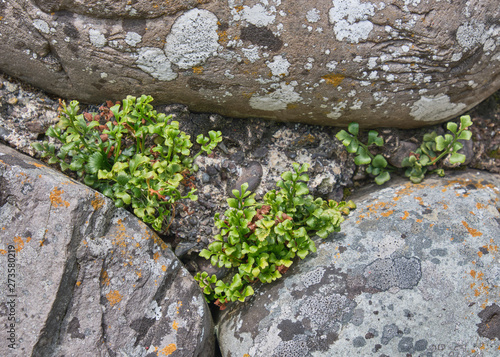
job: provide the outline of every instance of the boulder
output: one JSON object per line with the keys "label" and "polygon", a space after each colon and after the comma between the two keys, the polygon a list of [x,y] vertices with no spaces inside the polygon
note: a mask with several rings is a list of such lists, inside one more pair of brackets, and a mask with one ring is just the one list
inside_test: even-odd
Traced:
{"label": "boulder", "polygon": [[343,223],[341,232],[317,243],[318,251],[293,265],[283,278],[268,285],[256,286],[255,295],[243,303],[233,303],[221,314],[216,328],[223,356],[441,356],[498,355],[500,340],[499,302],[500,286],[499,247],[500,241],[500,175],[468,171],[444,178],[429,178],[419,185],[398,181],[381,189],[364,191],[353,198],[358,206]]}
{"label": "boulder", "polygon": [[214,338],[212,318],[199,287],[177,258],[149,228],[125,210],[115,208],[113,202],[96,192],[30,158],[0,145],[0,255],[1,261],[0,278],[4,285],[0,292],[0,324],[11,340],[3,340],[0,346],[1,356],[214,356]]}
{"label": "boulder", "polygon": [[485,99],[500,87],[500,27],[498,23],[500,12],[497,0],[446,1],[414,0],[397,1],[339,0],[291,1],[271,0],[230,0],[226,2],[203,0],[178,1],[138,0],[133,2],[65,0],[6,0],[0,3],[0,70],[64,98],[96,103],[109,99],[120,100],[127,95],[151,94],[159,103],[185,103],[194,111],[216,112],[233,117],[258,117],[315,124],[344,125],[354,120],[365,126],[419,127],[453,118]]}

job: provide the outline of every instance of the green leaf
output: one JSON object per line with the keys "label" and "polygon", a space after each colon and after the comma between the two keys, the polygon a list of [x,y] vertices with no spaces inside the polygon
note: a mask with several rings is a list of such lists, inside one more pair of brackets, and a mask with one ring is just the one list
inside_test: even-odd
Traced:
{"label": "green leaf", "polygon": [[435,138],[436,145],[436,149],[439,151],[443,151],[447,146],[448,144],[443,137],[444,136],[439,136]]}
{"label": "green leaf", "polygon": [[470,140],[472,136],[472,132],[468,131],[469,130],[465,130],[461,132],[458,138],[460,140]]}
{"label": "green leaf", "polygon": [[309,193],[309,190],[307,184],[303,182],[300,182],[295,185],[296,192],[295,192],[297,196],[300,196],[305,195]]}
{"label": "green leaf", "polygon": [[[237,209],[239,208],[239,201],[237,199],[233,198],[229,198],[228,200],[227,198],[227,202],[229,206],[229,207]],[[238,190],[233,190],[236,191]]]}
{"label": "green leaf", "polygon": [[453,133],[456,134],[458,127],[458,125],[456,123],[452,122],[448,122],[447,125],[447,129]]}
{"label": "green leaf", "polygon": [[348,125],[348,129],[349,133],[353,134],[353,135],[357,136],[359,132],[359,124],[355,122],[353,122]]}
{"label": "green leaf", "polygon": [[463,129],[464,129],[472,125],[474,123],[471,121],[471,117],[468,115],[467,115],[460,117],[461,127]]}
{"label": "green leaf", "polygon": [[372,164],[374,167],[381,168],[385,168],[388,164],[386,160],[382,155],[379,154],[375,156],[372,162]]}
{"label": "green leaf", "polygon": [[458,153],[454,152],[456,153],[452,153],[449,159],[449,162],[452,164],[460,163],[464,163],[466,158],[466,156],[462,154]]}
{"label": "green leaf", "polygon": [[96,174],[100,169],[104,169],[105,167],[105,159],[101,152],[95,152],[89,157],[89,161],[86,166],[89,173]]}
{"label": "green leaf", "polygon": [[366,150],[361,147],[360,147],[357,153],[358,153],[354,160],[355,164],[359,166],[360,165],[365,165],[370,164],[372,160],[371,158],[366,151]]}
{"label": "green leaf", "polygon": [[124,192],[116,192],[115,195],[116,197],[120,198],[123,202],[124,203],[128,205],[131,201],[131,197],[128,193]]}
{"label": "green leaf", "polygon": [[352,140],[348,146],[347,145],[346,150],[350,153],[356,153],[358,150],[359,145],[357,140]]}
{"label": "green leaf", "polygon": [[389,172],[385,171],[384,170],[381,174],[376,177],[375,176],[375,181],[378,185],[382,185],[383,184],[389,180],[390,180],[390,176]]}

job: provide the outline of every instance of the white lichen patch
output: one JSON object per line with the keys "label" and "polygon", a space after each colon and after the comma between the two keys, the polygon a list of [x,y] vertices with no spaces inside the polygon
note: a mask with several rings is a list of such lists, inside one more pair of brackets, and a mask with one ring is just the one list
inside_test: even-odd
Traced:
{"label": "white lichen patch", "polygon": [[252,96],[249,101],[250,106],[255,109],[260,110],[270,111],[283,110],[287,109],[287,105],[290,104],[299,102],[302,99],[299,93],[295,92],[294,88],[292,85],[281,82],[279,88],[274,91],[263,96]]}
{"label": "white lichen patch", "polygon": [[483,23],[476,21],[470,21],[472,22],[465,23],[459,26],[456,33],[456,38],[459,45],[465,49],[470,49],[481,43],[482,44],[486,41],[487,37],[485,26]]}
{"label": "white lichen patch", "polygon": [[359,0],[332,0],[333,6],[329,12],[329,20],[334,26],[334,32],[338,41],[343,41],[345,38],[348,42],[355,43],[359,43],[360,40],[366,40],[373,28],[373,24],[367,19],[375,14],[375,7],[372,3],[366,2],[361,3]]}
{"label": "white lichen patch", "polygon": [[95,29],[90,29],[89,32],[89,39],[92,45],[93,45],[100,48],[105,46],[107,42],[106,38],[105,37],[99,30]]}
{"label": "white lichen patch", "polygon": [[267,61],[266,63],[267,67],[271,70],[273,76],[287,76],[289,73],[288,68],[290,67],[290,63],[287,59],[280,55],[279,56],[275,56],[274,55],[272,63],[271,61]]}
{"label": "white lichen patch", "polygon": [[126,44],[127,44],[132,47],[134,47],[139,43],[142,41],[142,36],[135,32],[127,32],[127,33],[124,40]]}
{"label": "white lichen patch", "polygon": [[450,97],[444,94],[440,94],[433,96],[422,96],[419,100],[415,102],[411,108],[410,115],[414,117],[418,121],[436,121],[458,115],[467,107],[464,103],[451,103]]}
{"label": "white lichen patch", "polygon": [[242,18],[246,21],[258,27],[263,27],[267,26],[275,21],[276,14],[275,16],[276,9],[272,5],[268,10],[261,4],[257,4],[252,7],[244,6],[242,12]]}
{"label": "white lichen patch", "polygon": [[252,63],[254,63],[261,58],[259,54],[259,50],[258,46],[251,46],[248,48],[242,48],[243,55]]}
{"label": "white lichen patch", "polygon": [[153,77],[160,80],[169,81],[173,80],[177,77],[177,73],[174,72],[171,67],[171,62],[167,58],[162,50],[157,48],[151,47],[144,47],[139,49],[139,55],[136,61],[136,63],[140,69],[149,74]]}
{"label": "white lichen patch", "polygon": [[315,23],[319,21],[320,19],[320,11],[315,8],[313,8],[307,12],[306,17],[307,21],[311,23]]}
{"label": "white lichen patch", "polygon": [[338,64],[338,62],[336,61],[331,61],[327,63],[326,62],[326,66],[328,70],[329,71],[331,72],[335,70]]}
{"label": "white lichen patch", "polygon": [[347,104],[347,101],[343,101],[331,106],[332,107],[332,111],[326,115],[329,118],[333,119],[337,119],[341,117],[342,115],[342,111],[346,108]]}
{"label": "white lichen patch", "polygon": [[50,33],[50,29],[48,24],[44,20],[38,19],[37,19],[33,21],[33,26],[38,30],[43,33],[48,34]]}
{"label": "white lichen patch", "polygon": [[195,8],[186,12],[177,19],[172,27],[171,31],[166,39],[165,52],[167,57],[171,63],[176,64],[179,68],[186,69],[202,64],[217,51],[219,45],[218,42],[217,26],[218,19],[212,12],[205,10]]}

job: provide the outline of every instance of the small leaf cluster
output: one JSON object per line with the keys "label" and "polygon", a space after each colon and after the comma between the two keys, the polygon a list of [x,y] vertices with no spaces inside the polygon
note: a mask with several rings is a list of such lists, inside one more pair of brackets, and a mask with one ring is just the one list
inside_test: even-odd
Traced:
{"label": "small leaf cluster", "polygon": [[359,131],[359,123],[350,123],[348,127],[348,133],[344,130],[339,131],[336,136],[344,145],[349,153],[355,154],[355,158],[354,161],[356,165],[367,165],[366,172],[374,177],[375,182],[380,185],[386,182],[390,179],[390,173],[391,167],[385,158],[381,154],[373,155],[369,149],[370,145],[383,146],[384,142],[382,137],[378,136],[378,132],[374,130],[370,130],[368,134],[368,140],[366,145],[358,139]]}
{"label": "small leaf cluster", "polygon": [[[405,174],[412,182],[417,183],[422,181],[429,168],[436,164],[441,159],[448,155],[450,164],[456,164],[465,163],[466,156],[458,152],[464,145],[457,140],[470,140],[472,136],[472,132],[466,129],[473,124],[469,115],[460,117],[460,126],[453,122],[447,123],[447,129],[452,133],[448,133],[443,136],[438,135],[434,132],[425,134],[423,138],[423,142],[419,148],[402,162],[402,166],[406,168]],[[432,171],[440,176],[444,176],[444,171],[441,169],[436,169]]]}
{"label": "small leaf cluster", "polygon": [[138,98],[129,95],[122,104],[109,102],[107,106],[102,106],[99,113],[79,113],[79,102],[71,101],[68,107],[65,102],[61,102],[59,122],[47,130],[46,135],[61,143],[59,150],[51,142],[34,143],[33,147],[51,164],[59,164],[62,171],[69,170],[74,171],[83,182],[113,199],[117,207],[131,207],[136,215],[158,231],[166,230],[177,201],[183,199],[196,200],[195,189],[186,190],[180,185],[196,167],[193,163],[194,159],[203,152],[210,154],[222,139],[221,132],[210,131],[208,138],[201,134],[195,140],[201,147],[197,155],[191,156],[192,143],[189,136],[179,129],[179,123],[162,113],[157,113],[150,104],[154,99],[150,96],[143,95]]}
{"label": "small leaf cluster", "polygon": [[236,272],[232,279],[227,282],[217,279],[216,275],[209,276],[206,272],[198,273],[195,277],[206,296],[207,301],[213,301],[221,307],[226,303],[238,300],[243,301],[255,292],[250,284],[257,281],[269,283],[281,277],[297,256],[303,259],[311,252],[316,252],[316,246],[310,236],[315,235],[325,239],[330,233],[340,231],[340,225],[350,210],[356,207],[352,201],[346,202],[326,201],[321,198],[315,198],[309,194],[307,169],[309,165],[293,163],[293,171],[284,172],[276,185],[278,189],[271,190],[264,195],[263,202],[256,202],[255,195],[248,190],[248,184],[242,184],[241,190],[233,190],[234,197],[227,200],[229,207],[222,219],[218,212],[215,216],[215,224],[220,230],[211,244],[199,254],[209,260],[213,266],[235,268]]}
{"label": "small leaf cluster", "polygon": [[[447,123],[447,128],[449,132],[442,136],[434,132],[429,133],[424,135],[422,145],[402,161],[402,165],[405,169],[405,175],[414,183],[420,183],[424,178],[426,173],[432,172],[444,177],[444,170],[434,167],[440,160],[448,156],[450,164],[457,164],[465,162],[466,156],[457,152],[464,147],[458,140],[471,140],[472,133],[467,128],[471,126],[472,122],[470,116],[467,115],[460,118],[460,126],[453,122]],[[356,165],[367,165],[366,172],[374,177],[374,181],[380,185],[386,182],[391,178],[390,173],[397,170],[397,168],[389,164],[381,154],[373,155],[370,151],[369,147],[373,145],[379,146],[383,146],[384,142],[383,138],[378,136],[378,132],[374,130],[370,130],[368,134],[368,140],[366,144],[360,141],[359,136],[359,126],[356,122],[348,125],[348,131],[342,130],[338,132],[336,136],[346,147],[347,151],[355,155],[354,161]]]}

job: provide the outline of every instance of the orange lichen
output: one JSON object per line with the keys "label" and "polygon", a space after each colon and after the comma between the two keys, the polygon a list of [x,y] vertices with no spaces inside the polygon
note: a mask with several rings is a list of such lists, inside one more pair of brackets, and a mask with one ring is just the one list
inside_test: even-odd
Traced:
{"label": "orange lichen", "polygon": [[95,192],[95,199],[91,201],[91,204],[95,211],[102,207],[105,203],[105,201],[101,195],[97,192]]}
{"label": "orange lichen", "polygon": [[389,210],[391,211],[383,212],[380,214],[384,217],[388,217],[394,213],[394,210]]}
{"label": "orange lichen", "polygon": [[416,222],[421,223],[424,221],[421,219],[416,219]]}
{"label": "orange lichen", "polygon": [[29,160],[28,164],[31,164],[38,168],[45,167],[47,166],[44,165],[36,162],[30,161]]}
{"label": "orange lichen", "polygon": [[153,254],[153,258],[155,262],[156,261],[158,260],[160,256],[160,252],[157,252]]}
{"label": "orange lichen", "polygon": [[4,255],[8,252],[6,250],[0,249],[0,254]]}
{"label": "orange lichen", "polygon": [[21,237],[14,237],[13,241],[14,241],[15,246],[15,250],[17,253],[21,251],[24,247],[24,242]]}
{"label": "orange lichen", "polygon": [[81,281],[77,281],[76,284],[78,287],[81,285]]}
{"label": "orange lichen", "polygon": [[409,216],[409,212],[408,211],[404,211],[404,216],[400,218],[403,220],[406,220]]}
{"label": "orange lichen", "polygon": [[217,31],[218,37],[218,43],[222,45],[224,45],[228,42],[228,38],[227,31]]}
{"label": "orange lichen", "polygon": [[160,352],[162,353],[160,354],[167,356],[172,354],[173,352],[177,350],[177,348],[175,344],[173,343],[169,345],[168,345],[164,348],[156,353],[158,357]]}
{"label": "orange lichen", "polygon": [[165,273],[167,269],[168,268],[164,265],[162,265],[162,269]]}
{"label": "orange lichen", "polygon": [[120,302],[122,299],[122,295],[117,291],[119,290],[116,290],[112,291],[107,294],[106,293],[106,297],[111,306],[113,306]]}
{"label": "orange lichen", "polygon": [[101,273],[101,284],[104,285],[109,286],[110,284],[110,279],[108,274],[107,271],[103,270]]}
{"label": "orange lichen", "polygon": [[53,207],[57,207],[64,206],[69,207],[70,203],[66,201],[61,198],[62,193],[65,191],[58,189],[58,187],[55,187],[50,193],[50,195],[49,195],[51,203]]}
{"label": "orange lichen", "polygon": [[172,326],[173,329],[177,331],[178,327],[178,323],[174,320]]}
{"label": "orange lichen", "polygon": [[203,67],[199,66],[200,67],[193,67],[192,70],[193,68],[193,73],[198,74],[202,74],[203,72]]}
{"label": "orange lichen", "polygon": [[468,223],[464,221],[462,221],[462,223],[464,226],[473,237],[478,237],[482,235],[482,233],[477,230],[473,228],[469,227]]}
{"label": "orange lichen", "polygon": [[332,74],[328,74],[321,77],[323,79],[327,82],[326,83],[330,84],[336,87],[341,84],[342,81],[344,80],[345,76],[341,74],[337,74],[331,73]]}
{"label": "orange lichen", "polygon": [[483,204],[482,204],[478,202],[476,205],[477,210],[478,209],[482,209],[487,207],[487,205]]}

